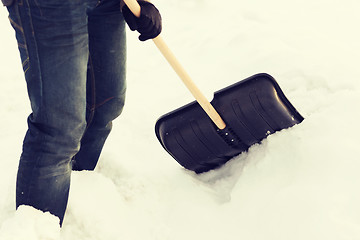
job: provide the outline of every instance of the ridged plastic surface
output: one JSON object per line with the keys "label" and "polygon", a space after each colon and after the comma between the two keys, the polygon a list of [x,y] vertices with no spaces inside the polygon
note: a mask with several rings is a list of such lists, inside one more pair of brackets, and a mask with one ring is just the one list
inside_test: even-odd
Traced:
{"label": "ridged plastic surface", "polygon": [[216,168],[222,165],[233,157],[245,151],[252,145],[260,142],[269,135],[280,130],[291,127],[303,121],[303,118],[287,99],[277,83],[269,74],[257,74],[233,85],[216,92],[214,98],[211,102],[214,107],[219,113],[228,126],[223,130],[218,130],[196,101],[160,117],[157,122],[155,128],[156,134],[161,144],[172,157],[180,164],[187,169],[200,173]]}

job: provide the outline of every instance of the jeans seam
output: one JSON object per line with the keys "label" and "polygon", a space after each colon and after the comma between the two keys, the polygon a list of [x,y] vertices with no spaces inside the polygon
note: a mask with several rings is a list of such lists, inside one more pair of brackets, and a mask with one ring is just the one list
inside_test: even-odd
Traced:
{"label": "jeans seam", "polygon": [[36,5],[39,10],[41,16],[43,16],[43,14],[39,4],[37,0],[34,0],[35,5]]}
{"label": "jeans seam", "polygon": [[89,52],[89,63],[90,79],[87,80],[90,81],[90,88],[91,93],[90,100],[90,106],[89,108],[90,112],[89,117],[87,120],[87,125],[85,131],[88,129],[93,120],[95,112],[96,104],[96,93],[95,76],[94,69],[92,61],[91,55]]}
{"label": "jeans seam", "polygon": [[[28,14],[29,19],[29,23],[28,23],[30,28],[31,34],[32,39],[35,51],[35,55],[33,61],[35,61],[36,60],[38,64],[37,63],[38,68],[35,70],[38,71],[39,81],[39,90],[41,98],[44,96],[43,87],[43,76],[41,67],[39,63],[39,55],[38,44],[33,24],[32,14],[31,12],[29,0],[21,0],[24,1],[26,5],[27,3],[28,11],[25,13]],[[45,121],[48,122],[48,118],[45,113],[44,118],[45,116]],[[41,101],[40,105],[42,105],[44,103]],[[29,60],[30,63],[30,57],[28,54]],[[38,4],[37,7],[39,7]]]}
{"label": "jeans seam", "polygon": [[[22,4],[24,12],[25,12],[25,4],[27,4],[28,9],[26,12],[26,14],[28,15],[29,21],[28,25],[29,24],[31,31],[31,35],[33,39],[34,43],[33,43],[37,50],[37,42],[35,37],[34,26],[33,28],[32,18],[29,0],[24,0],[25,2],[26,3],[22,2]],[[41,157],[39,156],[36,160],[32,172],[32,176],[34,175],[35,169],[38,169],[40,160]],[[39,69],[39,71],[40,85],[42,86],[42,79],[41,69]],[[29,191],[27,198],[27,202],[29,201],[30,197],[30,193]],[[33,184],[33,181],[30,181],[29,188],[30,189]],[[38,51],[36,51],[37,55],[37,58],[33,60],[39,61],[38,60]],[[28,69],[27,67],[26,72],[30,69],[30,64],[28,64]],[[27,48],[26,49],[28,58],[29,58],[29,54]],[[41,140],[40,138],[40,141],[44,141],[45,139],[43,136]],[[42,87],[41,86],[41,95],[43,95],[42,91]],[[25,32],[23,32],[24,36],[24,39],[25,39]],[[48,121],[48,120],[45,114],[46,121]],[[24,42],[27,46],[26,40]],[[32,179],[33,179],[33,177],[29,178]],[[20,21],[21,23],[22,25],[22,21]],[[26,61],[27,60],[23,61],[26,62]]]}
{"label": "jeans seam", "polygon": [[[20,16],[19,6],[23,6],[22,2],[19,1],[18,5],[14,6],[16,14],[17,18],[18,16],[19,23],[17,23],[11,18],[10,17],[8,18],[10,22],[13,26],[15,28],[21,33],[24,43],[23,44],[18,42],[17,40],[18,46],[18,47],[24,49],[24,50],[26,54],[26,58],[22,63],[22,67],[25,75],[30,68],[29,55],[24,29],[22,25],[21,14]],[[25,69],[25,67],[27,63],[27,67]]]}
{"label": "jeans seam", "polygon": [[100,103],[99,103],[95,105],[94,106],[94,110],[100,107],[111,100],[115,98],[116,97],[110,97],[106,99]]}

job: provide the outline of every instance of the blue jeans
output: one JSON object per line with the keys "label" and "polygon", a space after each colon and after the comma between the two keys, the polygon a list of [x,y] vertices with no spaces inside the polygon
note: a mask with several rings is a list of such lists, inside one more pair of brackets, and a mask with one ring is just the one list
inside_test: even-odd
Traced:
{"label": "blue jeans", "polygon": [[105,141],[111,129],[113,120],[120,115],[124,105],[126,85],[125,80],[126,48],[125,23],[120,8],[120,0],[17,0],[8,8],[10,22],[15,30],[29,95],[32,112],[28,118],[28,128],[23,145],[23,150],[19,164],[16,189],[16,206],[23,205],[29,205],[41,210],[50,212],[60,218],[60,225],[63,220],[66,208],[70,183],[71,170],[94,170]]}

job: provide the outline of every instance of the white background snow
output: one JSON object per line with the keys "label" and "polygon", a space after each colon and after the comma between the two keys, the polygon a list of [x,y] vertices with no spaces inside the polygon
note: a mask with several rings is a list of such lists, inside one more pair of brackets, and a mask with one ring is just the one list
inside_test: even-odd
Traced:
{"label": "white background snow", "polygon": [[356,0],[230,0],[226,1],[204,0],[153,0],[163,15],[163,36],[200,88],[211,100],[213,92],[260,72],[266,72],[274,76],[291,102],[305,118],[304,122],[292,128],[278,132],[231,161],[222,168],[199,176],[185,170],[162,149],[153,131],[157,117],[194,100],[151,42],[141,43],[134,32],[128,33],[128,92],[125,110],[115,123],[95,172],[73,172],[68,208],[63,228],[58,227],[57,218],[29,207],[22,207],[15,213],[15,178],[23,137],[27,128],[26,119],[30,109],[14,33],[8,22],[6,8],[0,8],[0,25],[1,33],[0,58],[0,240],[7,240],[110,240],[182,240],[186,239],[227,240],[243,239],[254,240],[308,239],[349,240],[360,239],[360,71],[359,63],[360,59],[360,2]]}

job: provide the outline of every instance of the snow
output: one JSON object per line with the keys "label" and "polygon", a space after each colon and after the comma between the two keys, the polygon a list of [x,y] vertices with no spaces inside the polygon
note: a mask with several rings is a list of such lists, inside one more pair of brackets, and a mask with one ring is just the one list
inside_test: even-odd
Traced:
{"label": "snow", "polygon": [[0,8],[0,22],[2,33],[0,51],[0,113],[0,150],[2,158],[0,172],[0,240],[22,239],[71,240],[146,239],[150,240],[217,239],[231,240],[238,239],[264,240],[303,239],[351,240],[360,238],[360,156],[359,140],[360,126],[360,67],[360,34],[358,30],[360,3],[356,0],[292,0],[217,1],[213,0],[153,0],[163,14],[164,28],[162,35],[199,87],[211,100],[213,92],[259,72],[266,72],[275,77],[288,98],[305,119],[301,124],[271,135],[259,145],[254,145],[248,152],[236,157],[221,168],[199,175],[185,170],[163,150],[154,133],[154,125],[158,117],[193,100],[191,96],[150,41],[142,43],[137,40],[137,34],[128,32],[128,90],[127,101],[123,114],[115,121],[113,130],[106,144],[98,166],[94,172],[73,172],[68,208],[63,228],[59,229],[57,217],[25,206],[14,211],[16,174],[22,140],[26,130],[26,118],[30,110],[25,84],[13,32],[8,22],[6,8]]}

